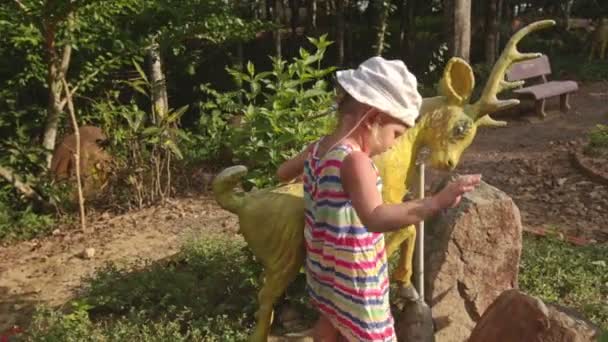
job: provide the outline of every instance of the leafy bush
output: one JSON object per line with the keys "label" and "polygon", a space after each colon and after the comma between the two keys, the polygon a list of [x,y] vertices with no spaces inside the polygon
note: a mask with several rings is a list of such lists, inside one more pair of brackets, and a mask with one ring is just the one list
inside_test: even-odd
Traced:
{"label": "leafy bush", "polygon": [[549,56],[552,65],[554,79],[574,78],[580,81],[587,81],[591,82],[596,81],[608,80],[608,61],[596,59],[592,60],[588,60],[588,50],[586,50],[582,53],[576,54],[564,54],[558,53],[550,55]]}
{"label": "leafy bush", "polygon": [[135,98],[131,98],[130,103],[124,104],[119,100],[123,93],[136,91],[147,99],[147,105],[151,99],[151,93],[153,85],[137,62],[133,62],[139,77],[133,80],[121,82],[129,88],[108,92],[106,99],[94,103],[91,111],[85,119],[97,121],[109,139],[108,150],[113,159],[109,184],[105,191],[105,196],[101,196],[97,204],[129,209],[133,207],[139,208],[156,202],[171,195],[173,191],[171,173],[174,161],[182,159],[183,155],[179,146],[183,140],[188,138],[182,129],[178,127],[179,120],[188,107],[184,106],[176,110],[169,109],[167,113],[152,113],[142,108]]}
{"label": "leafy bush", "polygon": [[247,181],[252,185],[262,187],[272,183],[272,176],[278,164],[300,151],[310,142],[317,139],[329,130],[333,122],[331,118],[311,119],[318,113],[329,109],[333,101],[333,93],[325,79],[334,71],[334,67],[322,68],[321,63],[327,47],[331,43],[323,36],[318,39],[308,38],[317,48],[313,54],[301,48],[299,57],[289,64],[280,59],[273,59],[273,70],[266,72],[256,72],[254,65],[248,62],[246,72],[228,69],[234,80],[241,88],[235,92],[220,93],[205,85],[201,89],[212,98],[208,101],[200,104],[201,116],[196,144],[204,150],[196,153],[207,158],[217,157],[223,149],[229,150],[234,163],[245,164],[251,168]]}
{"label": "leafy bush", "polygon": [[[47,173],[44,148],[37,146],[32,146],[30,136],[34,130],[27,117],[20,116],[23,113],[7,111],[0,114],[0,133],[12,131],[0,141],[0,167],[12,173],[33,188],[43,197],[56,205],[58,209],[66,208],[66,189],[50,181]],[[4,178],[0,176],[0,240],[28,239],[49,231],[54,220],[48,211],[44,212],[28,199]]]}
{"label": "leafy bush", "polygon": [[608,245],[594,245],[583,247],[575,247],[562,241],[531,238],[525,238],[524,243],[519,282],[521,288],[528,293],[549,302],[555,302],[579,310],[589,319],[604,329],[608,329]]}
{"label": "leafy bush", "polygon": [[27,206],[23,209],[16,209],[10,206],[8,199],[0,197],[0,240],[9,241],[13,240],[30,239],[39,235],[49,232],[55,221],[52,215],[36,213],[31,206]]}

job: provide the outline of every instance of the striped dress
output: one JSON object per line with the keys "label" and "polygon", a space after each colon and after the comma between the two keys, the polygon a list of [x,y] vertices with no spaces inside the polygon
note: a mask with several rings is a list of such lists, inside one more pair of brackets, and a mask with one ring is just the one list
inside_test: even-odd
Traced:
{"label": "striped dress", "polygon": [[[340,176],[340,168],[345,157],[355,149],[349,145],[338,145],[330,151],[321,159],[316,158],[318,142],[313,147],[305,163],[304,174],[305,221],[305,238],[307,254],[305,266],[308,292],[315,307],[331,321],[344,337],[351,341],[396,341],[389,303],[389,288],[388,267],[383,234],[370,232],[363,226],[342,186]],[[382,184],[379,176],[377,183],[380,192]]]}

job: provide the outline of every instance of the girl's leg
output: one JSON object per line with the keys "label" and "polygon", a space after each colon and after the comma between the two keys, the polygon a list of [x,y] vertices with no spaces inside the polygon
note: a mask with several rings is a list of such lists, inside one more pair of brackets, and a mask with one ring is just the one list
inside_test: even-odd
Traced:
{"label": "girl's leg", "polygon": [[321,314],[317,322],[315,323],[313,336],[315,342],[338,342],[339,332],[325,316]]}

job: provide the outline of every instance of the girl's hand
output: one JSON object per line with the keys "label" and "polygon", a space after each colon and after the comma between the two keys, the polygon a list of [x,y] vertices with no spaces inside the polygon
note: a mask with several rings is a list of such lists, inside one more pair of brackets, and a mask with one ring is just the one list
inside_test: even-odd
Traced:
{"label": "girl's hand", "polygon": [[454,207],[459,203],[463,194],[474,190],[481,180],[481,174],[476,174],[474,175],[466,175],[460,176],[455,180],[450,182],[439,192],[432,198],[438,208],[442,209]]}

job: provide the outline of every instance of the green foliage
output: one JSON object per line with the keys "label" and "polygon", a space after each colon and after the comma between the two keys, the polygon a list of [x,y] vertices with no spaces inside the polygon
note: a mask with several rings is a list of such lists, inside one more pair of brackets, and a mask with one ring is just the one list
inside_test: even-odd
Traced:
{"label": "green foliage", "polygon": [[[111,321],[95,324],[89,317],[87,310],[88,305],[74,305],[71,313],[63,314],[45,307],[38,308],[34,316],[34,320],[24,340],[28,341],[47,342],[64,341],[68,342],[95,341],[131,341],[154,342],[174,341],[179,342],[184,341],[213,341],[214,335],[206,335],[206,331],[178,319],[172,320],[165,318],[151,321],[143,311],[130,313],[127,317],[121,318]],[[227,333],[231,332],[226,328]]]}
{"label": "green foliage", "polygon": [[[39,146],[31,146],[28,135],[32,132],[32,127],[27,120],[21,121],[21,117],[14,118],[8,112],[5,118],[0,115],[0,132],[14,130],[12,135],[0,141],[0,166],[11,170],[25,182],[29,183],[45,198],[57,205],[58,209],[64,208],[67,191],[64,187],[54,184],[48,179],[44,159],[44,150]],[[56,219],[48,213],[42,213],[35,209],[34,204],[24,199],[20,193],[10,184],[6,182],[4,178],[0,177],[0,240],[9,241],[14,240],[29,239],[50,231]],[[11,123],[10,119],[15,119]]]}
{"label": "green foliage", "polygon": [[140,272],[129,273],[120,270],[111,264],[91,279],[87,292],[87,302],[94,308],[94,312],[106,312],[118,314],[125,314],[131,309],[145,310],[151,317],[156,317],[168,311],[183,310],[187,309],[194,317],[218,316],[237,311],[251,316],[255,307],[255,293],[261,268],[256,263],[242,240],[212,233],[204,238],[190,243],[183,248],[183,258],[180,262],[164,265],[143,263],[135,266]]}
{"label": "green foliage", "polygon": [[261,268],[240,238],[206,231],[205,237],[188,243],[183,249],[178,260],[174,262],[152,264],[144,261],[129,268],[139,271],[121,270],[110,264],[89,280],[84,298],[76,302],[73,312],[66,314],[41,309],[29,333],[37,341],[244,341],[252,326],[257,300]]}
{"label": "green foliage", "polygon": [[[0,130],[3,140],[0,144],[0,165],[8,166],[33,183],[39,183],[46,175],[44,157],[48,152],[37,146],[45,128],[50,85],[48,76],[51,66],[58,68],[64,52],[71,46],[71,56],[66,80],[78,90],[74,97],[75,105],[80,119],[85,116],[85,122],[121,127],[124,121],[135,120],[145,112],[136,105],[140,91],[147,91],[141,79],[128,82],[136,93],[121,92],[121,98],[111,96],[112,105],[100,104],[103,94],[129,76],[124,75],[133,59],[140,61],[152,43],[160,43],[164,59],[178,62],[164,64],[165,72],[172,74],[186,74],[185,70],[193,70],[204,59],[205,53],[218,45],[248,40],[267,25],[258,20],[243,19],[236,2],[227,3],[218,0],[154,1],[150,0],[86,1],[45,1],[21,0],[0,3],[0,109]],[[113,146],[123,158],[123,170],[129,168],[134,172],[120,179],[123,183],[113,188],[114,193],[122,193],[118,198],[126,198],[125,207],[145,205],[171,193],[170,172],[171,160],[182,156],[176,142],[186,136],[181,131],[173,132],[168,126],[176,126],[187,107],[182,107],[168,115],[165,122],[156,121],[153,128],[147,121],[135,130],[133,124],[123,130],[123,142],[116,138]],[[66,131],[71,131],[64,113],[60,113],[59,138]],[[104,105],[109,108],[110,114],[116,114],[117,123],[108,123],[109,115],[103,115]],[[119,145],[126,140],[132,144],[136,139],[142,153],[133,152],[133,144]],[[18,203],[15,210],[19,211],[30,203]],[[0,186],[10,188],[9,184],[0,183]],[[10,199],[23,202],[19,197]]]}
{"label": "green foliage", "polygon": [[554,302],[580,310],[589,320],[608,330],[608,245],[593,245],[585,247],[575,247],[564,242],[550,239],[525,238],[520,273],[519,284],[523,291],[549,302]]}
{"label": "green foliage", "polygon": [[597,149],[608,150],[608,125],[598,124],[595,129],[592,130],[589,134],[589,147],[593,149]]}
{"label": "green foliage", "polygon": [[[94,103],[92,110],[88,117],[92,120],[97,119],[109,140],[108,152],[114,157],[113,173],[104,197],[107,205],[132,207],[141,207],[150,204],[171,194],[171,161],[183,158],[182,152],[179,146],[182,140],[188,138],[178,126],[179,120],[188,107],[185,106],[176,110],[169,109],[168,113],[147,113],[133,98],[128,106],[120,103],[121,91],[115,90],[107,94],[107,99]],[[136,91],[150,100],[153,85],[148,79],[139,64],[134,61],[134,66],[139,76],[129,81],[117,82],[128,85],[127,91]]]}
{"label": "green foliage", "polygon": [[31,206],[17,209],[10,206],[7,196],[0,196],[0,240],[9,241],[13,240],[30,239],[39,235],[49,232],[56,220],[50,215],[36,213]]}
{"label": "green foliage", "polygon": [[552,77],[555,79],[560,79],[573,78],[580,81],[586,81],[591,82],[608,80],[608,61],[602,60],[595,60],[589,61],[588,58],[589,51],[585,50],[584,52],[577,55],[557,53],[554,55],[549,55],[551,61],[554,74]]}
{"label": "green foliage", "polygon": [[[233,154],[233,163],[241,163],[250,167],[249,182],[259,188],[270,184],[276,168],[281,162],[297,153],[309,143],[328,131],[332,124],[332,118],[312,119],[314,115],[329,109],[333,101],[333,95],[325,78],[333,72],[334,68],[322,68],[321,63],[327,47],[331,43],[323,36],[318,39],[308,38],[316,47],[314,54],[300,48],[300,56],[289,64],[279,59],[273,59],[273,70],[266,72],[256,72],[254,65],[248,62],[245,73],[231,68],[227,70],[241,87],[235,92],[220,93],[207,86],[201,87],[212,99],[200,105],[202,116],[199,124],[198,141],[201,146],[208,146],[197,155],[210,156],[218,153],[223,149],[228,149]],[[242,121],[233,129],[229,128],[229,123],[235,116]]]}

